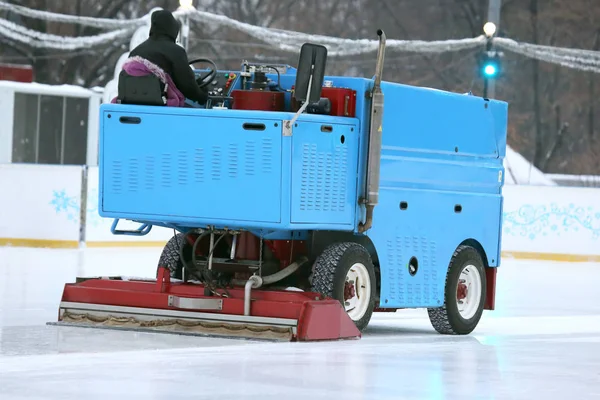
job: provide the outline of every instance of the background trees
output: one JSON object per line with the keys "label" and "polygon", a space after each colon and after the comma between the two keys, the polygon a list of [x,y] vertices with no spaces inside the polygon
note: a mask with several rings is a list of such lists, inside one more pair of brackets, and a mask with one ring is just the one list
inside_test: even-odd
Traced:
{"label": "background trees", "polygon": [[[497,82],[496,97],[510,103],[509,144],[546,173],[600,174],[600,103],[596,98],[600,92],[597,75],[540,62],[505,52],[504,63],[505,75]],[[320,0],[195,0],[200,9],[221,14],[255,25],[350,38],[375,38],[376,28],[383,28],[389,38],[402,39],[438,40],[479,36],[485,19],[488,0]],[[600,9],[594,0],[503,0],[500,35],[520,41],[548,45],[600,50]],[[56,84],[76,84],[88,87],[104,85],[111,77],[117,57],[126,50],[127,42],[112,43],[103,47],[71,52],[30,48],[0,37],[0,62],[25,63],[33,65],[37,82]],[[464,93],[470,91],[478,95],[482,94],[482,82],[478,75],[476,56],[478,49],[440,55],[387,52],[384,79]],[[238,31],[223,27],[201,25],[193,21],[190,42],[190,56],[207,56],[226,68],[238,67],[242,58],[296,64],[297,55],[278,52]],[[178,7],[178,0],[148,0],[141,2],[126,0],[11,0],[15,4],[55,12],[109,18],[136,18],[158,6],[173,10]],[[38,31],[60,35],[85,36],[100,33],[97,29],[70,24],[52,23],[20,17],[1,10],[0,17]],[[375,54],[330,60],[328,74],[372,76],[375,64]]]}

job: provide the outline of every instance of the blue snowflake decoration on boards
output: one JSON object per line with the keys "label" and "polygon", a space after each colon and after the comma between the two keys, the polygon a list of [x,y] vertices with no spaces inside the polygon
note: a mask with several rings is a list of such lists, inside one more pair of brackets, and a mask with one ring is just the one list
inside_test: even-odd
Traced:
{"label": "blue snowflake decoration on boards", "polygon": [[548,205],[523,205],[518,210],[510,212],[503,213],[503,233],[513,236],[517,236],[534,240],[536,237],[552,235],[560,237],[562,235],[568,235],[569,233],[582,231],[591,235],[593,239],[600,239],[600,210],[595,210],[594,207],[585,207],[577,206],[572,203],[566,206],[560,206],[555,203]]}
{"label": "blue snowflake decoration on boards", "polygon": [[53,207],[57,215],[64,214],[69,221],[76,222],[80,221],[80,207],[79,200],[77,196],[69,196],[64,188],[61,190],[54,190],[52,199],[49,204]]}
{"label": "blue snowflake decoration on boards", "polygon": [[101,224],[107,218],[103,218],[99,216],[98,201],[98,189],[93,189],[89,191],[87,198],[86,223],[90,225],[97,226]]}

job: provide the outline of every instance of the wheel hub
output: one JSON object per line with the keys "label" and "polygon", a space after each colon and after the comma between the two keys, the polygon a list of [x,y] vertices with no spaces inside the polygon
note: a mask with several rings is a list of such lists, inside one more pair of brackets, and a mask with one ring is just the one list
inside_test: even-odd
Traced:
{"label": "wheel hub", "polygon": [[360,320],[365,314],[369,306],[371,291],[371,284],[369,274],[367,268],[361,263],[355,263],[349,270],[347,274],[343,292],[345,309],[351,319],[355,321]]}
{"label": "wheel hub", "polygon": [[344,300],[347,301],[356,296],[356,291],[354,283],[346,281],[344,289]]}
{"label": "wheel hub", "polygon": [[457,291],[457,300],[462,300],[466,298],[468,293],[468,288],[464,280],[460,280],[458,284]]}
{"label": "wheel hub", "polygon": [[458,278],[456,299],[458,311],[463,318],[468,319],[472,318],[476,313],[479,306],[482,294],[482,287],[481,276],[478,269],[472,265],[467,265],[462,270]]}

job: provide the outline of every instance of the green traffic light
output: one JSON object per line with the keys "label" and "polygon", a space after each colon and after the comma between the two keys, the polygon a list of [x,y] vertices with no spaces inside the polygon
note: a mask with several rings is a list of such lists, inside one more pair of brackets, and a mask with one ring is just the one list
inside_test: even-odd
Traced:
{"label": "green traffic light", "polygon": [[501,74],[501,68],[499,60],[496,58],[489,58],[482,61],[481,67],[481,72],[484,77],[489,79],[496,78]]}
{"label": "green traffic light", "polygon": [[496,66],[492,64],[489,64],[485,66],[484,70],[484,74],[489,77],[492,77],[496,75],[497,73],[497,68]]}

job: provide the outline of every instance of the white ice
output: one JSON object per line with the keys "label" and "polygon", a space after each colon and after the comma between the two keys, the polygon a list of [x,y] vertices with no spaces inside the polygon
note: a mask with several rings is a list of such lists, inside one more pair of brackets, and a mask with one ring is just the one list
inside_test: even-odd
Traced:
{"label": "white ice", "polygon": [[105,275],[153,276],[160,249],[132,249],[44,250],[0,248],[0,399],[181,399],[345,399],[577,399],[600,398],[600,296],[597,286],[600,281],[600,265],[505,260],[499,271],[497,310],[485,313],[480,325],[472,335],[460,337],[441,336],[433,331],[423,309],[376,315],[361,340],[323,343],[261,343],[244,341],[47,326],[46,321],[55,321],[63,285],[78,276]]}

